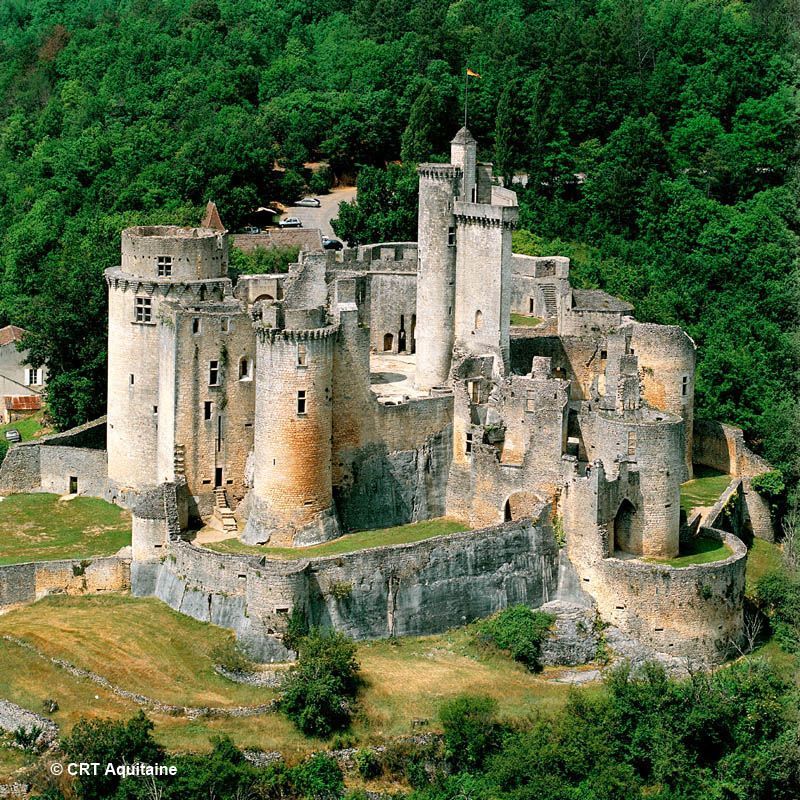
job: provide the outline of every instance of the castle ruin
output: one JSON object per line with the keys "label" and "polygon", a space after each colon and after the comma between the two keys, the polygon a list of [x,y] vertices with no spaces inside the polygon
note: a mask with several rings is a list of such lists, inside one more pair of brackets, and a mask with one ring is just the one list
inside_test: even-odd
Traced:
{"label": "castle ruin", "polygon": [[[183,612],[230,627],[263,659],[285,656],[280,640],[293,611],[361,638],[436,632],[491,613],[514,602],[543,605],[564,590],[655,651],[717,662],[741,635],[746,548],[733,534],[709,528],[703,534],[726,542],[731,555],[722,561],[679,569],[663,563],[679,554],[681,536],[692,535],[680,510],[680,485],[692,475],[695,344],[679,327],[637,323],[628,304],[601,291],[572,288],[568,258],[514,255],[511,238],[518,214],[516,194],[493,183],[491,165],[477,162],[477,143],[464,127],[452,142],[450,163],[419,165],[419,242],[382,243],[336,252],[303,252],[287,274],[228,276],[228,239],[222,228],[137,227],[123,231],[121,266],[109,270],[108,410],[103,458],[76,455],[68,469],[83,489],[133,509],[132,591],[157,596]],[[185,541],[189,520],[213,518],[250,545],[305,546],[358,530],[447,516],[470,526],[464,533],[333,557],[283,561],[263,555],[223,555]],[[42,489],[41,456],[17,446],[0,472],[0,491]],[[512,313],[542,320],[537,325],[511,326]]]}

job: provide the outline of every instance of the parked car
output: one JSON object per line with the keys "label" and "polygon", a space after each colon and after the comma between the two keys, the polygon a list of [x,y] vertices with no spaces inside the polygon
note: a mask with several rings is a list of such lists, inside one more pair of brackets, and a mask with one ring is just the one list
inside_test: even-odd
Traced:
{"label": "parked car", "polygon": [[318,208],[322,205],[319,199],[314,197],[304,197],[296,202],[294,206],[312,207]]}
{"label": "parked car", "polygon": [[324,249],[329,250],[334,250],[338,251],[343,249],[344,245],[340,240],[331,238],[326,236],[322,236],[322,244]]}
{"label": "parked car", "polygon": [[279,222],[279,228],[298,228],[303,227],[302,222],[299,218],[295,217],[289,217]]}
{"label": "parked car", "polygon": [[5,432],[5,436],[6,440],[12,443],[16,443],[21,441],[21,435],[17,429],[10,429]]}
{"label": "parked car", "polygon": [[262,231],[259,227],[253,226],[246,226],[242,229],[242,233],[249,234],[258,234]]}

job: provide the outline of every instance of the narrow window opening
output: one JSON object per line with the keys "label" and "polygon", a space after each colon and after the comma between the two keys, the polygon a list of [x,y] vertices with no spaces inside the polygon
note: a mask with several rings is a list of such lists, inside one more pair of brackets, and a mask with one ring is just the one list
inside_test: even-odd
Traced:
{"label": "narrow window opening", "polygon": [[465,454],[469,456],[472,452],[473,444],[473,433],[467,432],[465,438]]}
{"label": "narrow window opening", "polygon": [[192,321],[192,333],[197,335],[200,331],[200,318],[195,317]]}
{"label": "narrow window opening", "polygon": [[214,386],[219,385],[219,360],[213,360],[209,362],[209,385]]}
{"label": "narrow window opening", "polygon": [[456,242],[456,229],[453,225],[448,228],[448,246],[455,246]]}
{"label": "narrow window opening", "polygon": [[230,323],[229,318],[223,317],[221,320],[221,333],[228,333],[230,330]]}
{"label": "narrow window opening", "polygon": [[239,363],[239,380],[250,380],[250,365],[249,361],[247,357],[243,357]]}
{"label": "narrow window opening", "polygon": [[535,307],[534,298],[529,298],[529,314],[533,314],[534,312]]}
{"label": "narrow window opening", "polygon": [[204,420],[208,421],[212,419],[213,411],[213,403],[210,401],[204,401]]}
{"label": "narrow window opening", "polygon": [[483,323],[483,316],[481,310],[477,310],[475,314],[474,330],[481,330]]}
{"label": "narrow window opening", "polygon": [[298,344],[297,349],[297,366],[301,366],[303,367],[307,366],[307,346],[304,344]]}
{"label": "narrow window opening", "polygon": [[134,374],[130,374],[129,377],[129,385],[132,386],[133,386],[135,382],[135,378]]}
{"label": "narrow window opening", "polygon": [[297,393],[297,413],[302,415],[306,413],[306,390],[299,390]]}
{"label": "narrow window opening", "polygon": [[687,396],[688,392],[688,378],[689,377],[685,376],[682,379],[682,396]]}

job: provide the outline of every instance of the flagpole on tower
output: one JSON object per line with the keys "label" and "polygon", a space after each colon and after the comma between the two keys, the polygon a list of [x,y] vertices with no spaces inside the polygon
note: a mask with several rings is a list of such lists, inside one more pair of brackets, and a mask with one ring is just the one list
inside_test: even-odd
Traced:
{"label": "flagpole on tower", "polygon": [[464,128],[467,129],[468,115],[468,83],[470,77],[481,78],[480,74],[467,67],[465,68],[465,88],[464,95],[465,93],[464,106]]}

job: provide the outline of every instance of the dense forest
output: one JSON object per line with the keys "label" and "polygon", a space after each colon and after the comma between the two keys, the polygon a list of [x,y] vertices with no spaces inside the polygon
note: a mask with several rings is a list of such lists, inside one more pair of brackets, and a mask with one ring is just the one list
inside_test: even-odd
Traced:
{"label": "dense forest", "polygon": [[366,229],[375,234],[403,228],[413,216],[410,170],[414,161],[445,156],[448,141],[461,122],[464,67],[481,72],[470,89],[470,127],[500,175],[527,174],[517,246],[528,252],[571,255],[576,283],[604,288],[633,302],[639,319],[684,325],[699,345],[698,413],[742,425],[750,441],[796,482],[800,433],[796,352],[798,191],[797,10],[793,0],[460,0],[454,3],[409,0],[5,0],[0,6],[0,320],[29,328],[33,357],[50,368],[49,402],[56,423],[63,427],[103,413],[105,373],[104,268],[116,264],[120,228],[138,222],[197,222],[205,200],[215,199],[229,228],[240,226],[253,206],[302,191],[302,163],[326,159],[337,177],[361,175],[365,202],[372,181],[380,207]]}

